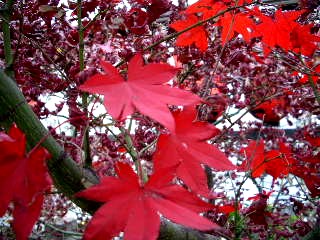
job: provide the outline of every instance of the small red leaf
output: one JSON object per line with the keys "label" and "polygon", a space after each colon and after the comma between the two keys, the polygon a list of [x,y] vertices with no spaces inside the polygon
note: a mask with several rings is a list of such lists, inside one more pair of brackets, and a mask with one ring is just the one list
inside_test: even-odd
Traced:
{"label": "small red leaf", "polygon": [[[182,47],[189,46],[193,44],[201,51],[204,52],[207,50],[208,46],[207,33],[204,27],[202,26],[197,26],[180,35],[177,39],[176,42],[176,46],[180,46]],[[196,16],[192,15],[187,15],[185,20],[179,20],[171,24],[170,27],[176,30],[176,31],[180,31],[184,30],[192,25],[197,23],[199,20]]]}

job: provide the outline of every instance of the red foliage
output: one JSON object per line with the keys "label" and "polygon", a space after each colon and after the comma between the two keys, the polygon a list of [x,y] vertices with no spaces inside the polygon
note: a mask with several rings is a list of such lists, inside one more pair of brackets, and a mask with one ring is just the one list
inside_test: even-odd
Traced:
{"label": "red foliage", "polygon": [[158,140],[158,146],[154,158],[155,169],[163,169],[178,165],[177,172],[177,176],[183,180],[185,184],[191,188],[192,190],[205,196],[209,196],[209,192],[207,184],[207,179],[203,168],[200,164],[204,164],[219,171],[232,170],[236,168],[217,147],[207,144],[206,141],[219,133],[217,128],[204,122],[196,121],[196,113],[194,109],[188,108],[174,113],[176,127],[175,131],[168,135],[163,133]]}
{"label": "red foliage", "polygon": [[[204,52],[206,51],[208,47],[207,32],[206,32],[204,27],[203,26],[199,26],[179,35],[176,42],[176,46],[188,46],[192,44],[196,44],[195,45],[200,51]],[[177,31],[181,31],[199,22],[199,18],[193,15],[186,15],[184,20],[179,20],[171,24],[170,27],[176,30]]]}
{"label": "red foliage", "polygon": [[101,183],[77,194],[78,197],[83,197],[100,202],[104,202],[104,204],[94,215],[85,232],[84,239],[110,239],[116,236],[123,230],[125,239],[140,239],[149,240],[157,238],[160,226],[160,214],[169,219],[177,223],[185,225],[189,227],[201,230],[208,230],[220,227],[197,214],[211,209],[211,205],[202,201],[183,188],[173,184],[174,172],[174,168],[162,169],[154,172],[146,184],[142,183],[129,165],[118,162],[116,169],[118,178],[110,177],[106,177],[101,180]]}
{"label": "red foliage", "polygon": [[0,132],[0,148],[1,152],[0,161],[0,193],[1,197],[0,202],[0,216],[4,215],[10,202],[13,202],[14,207],[13,214],[13,228],[16,234],[17,239],[27,239],[31,231],[33,226],[38,219],[41,211],[44,198],[43,196],[44,192],[50,189],[51,183],[47,170],[45,160],[49,158],[50,156],[44,148],[39,147],[26,154],[25,152],[26,146],[26,138],[19,128],[12,126],[8,134]]}
{"label": "red foliage", "polygon": [[268,225],[267,221],[267,217],[271,215],[268,213],[266,208],[267,206],[267,201],[270,196],[272,192],[273,191],[266,193],[265,191],[263,192],[258,194],[253,197],[251,197],[247,200],[251,200],[253,201],[249,207],[245,210],[245,214],[247,214],[248,215],[251,222],[259,226],[260,225],[266,226]]}
{"label": "red foliage", "polygon": [[272,99],[264,102],[260,104],[256,107],[250,111],[256,118],[258,118],[263,121],[263,123],[273,126],[279,126],[279,122],[284,116],[278,111],[285,109],[285,108],[287,104],[286,100],[283,98],[274,98]]}
{"label": "red foliage", "polygon": [[219,19],[218,26],[222,26],[222,31],[221,35],[222,43],[224,44],[228,41],[233,38],[234,33],[241,34],[245,41],[249,42],[250,41],[252,36],[251,37],[250,31],[252,31],[252,29],[253,21],[250,19],[248,14],[244,13],[230,14],[232,13],[226,13]]}
{"label": "red foliage", "polygon": [[265,169],[265,164],[264,151],[264,142],[265,141],[261,140],[259,142],[253,141],[251,141],[247,147],[242,149],[241,150],[246,159],[239,168],[242,169],[246,171],[250,171],[251,169],[252,173],[251,174],[253,178],[259,177],[264,173]]}
{"label": "red foliage", "polygon": [[[39,117],[46,120],[54,116],[53,125],[63,114],[70,126],[59,128],[48,126],[52,134],[84,172],[98,175],[102,182],[76,195],[104,203],[87,226],[85,239],[109,239],[123,231],[126,239],[155,239],[158,235],[161,217],[200,230],[212,230],[208,234],[240,239],[254,238],[258,239],[285,238],[299,239],[310,231],[319,218],[315,210],[319,202],[320,189],[319,158],[319,57],[317,52],[319,45],[319,16],[311,9],[318,8],[316,1],[302,1],[295,10],[285,10],[288,6],[271,6],[258,1],[249,6],[247,0],[201,0],[187,7],[186,1],[150,0],[105,1],[97,0],[62,2],[57,0],[15,1],[11,9],[0,3],[3,14],[10,12],[10,32],[13,63],[8,62],[7,40],[0,41],[0,64],[6,73],[14,73],[16,82],[25,96],[28,104]],[[44,193],[49,187],[44,159],[50,158],[43,148],[37,148],[27,153],[25,135],[14,126],[8,134],[0,133],[0,214],[4,214],[12,202],[14,219],[13,226],[19,239],[26,239],[40,213]],[[13,120],[24,101],[7,111],[6,104],[0,104],[0,123]],[[246,182],[250,177],[259,191],[247,209],[244,197]],[[279,125],[280,119],[286,119],[289,125],[302,125],[302,129],[282,129]],[[269,188],[278,192],[271,210],[268,206]],[[47,96],[60,98],[52,110],[48,110]],[[104,95],[103,105],[98,96],[85,95],[81,91]],[[243,120],[250,111],[257,118],[251,121]],[[166,64],[178,58],[179,69]],[[267,173],[274,178],[269,187],[265,179]],[[91,157],[95,173],[87,168]],[[104,105],[107,111],[103,113],[96,107]],[[130,168],[135,161],[137,174]],[[80,50],[81,39],[84,44],[84,54]],[[243,162],[238,168],[231,161]],[[225,229],[219,229],[213,222],[221,224]],[[90,152],[83,146],[90,142]],[[292,182],[298,186],[292,192]],[[208,211],[203,218],[198,213]],[[291,219],[287,212],[296,214]],[[103,69],[99,73],[99,61]],[[87,129],[91,135],[85,138]],[[0,103],[7,102],[0,97]],[[254,137],[248,133],[258,133]]]}
{"label": "red foliage", "polygon": [[199,99],[197,96],[182,90],[165,85],[175,74],[178,70],[166,64],[158,64],[154,63],[143,66],[143,60],[140,55],[136,55],[129,63],[128,72],[128,79],[124,80],[117,70],[109,63],[105,62],[101,62],[105,74],[97,74],[89,78],[80,88],[81,90],[100,94],[105,96],[104,104],[110,115],[117,119],[122,120],[129,115],[135,112],[136,108],[141,113],[146,115],[159,122],[172,131],[175,127],[173,118],[166,104],[182,105],[198,103]]}
{"label": "red foliage", "polygon": [[272,176],[274,180],[280,177],[283,177],[289,174],[291,168],[295,161],[293,154],[289,148],[282,142],[278,143],[279,149],[269,150],[271,151],[265,151],[264,141],[260,140],[259,142],[251,141],[247,147],[242,149],[241,152],[245,155],[246,159],[241,165],[240,169],[247,171],[252,170],[252,177],[256,178],[261,176],[264,172]]}

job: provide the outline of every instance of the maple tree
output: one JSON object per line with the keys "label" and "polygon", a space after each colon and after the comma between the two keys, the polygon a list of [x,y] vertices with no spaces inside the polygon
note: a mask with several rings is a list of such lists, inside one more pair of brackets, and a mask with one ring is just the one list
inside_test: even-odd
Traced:
{"label": "maple tree", "polygon": [[[56,229],[58,235],[69,234],[87,239],[111,239],[119,235],[126,239],[197,239],[310,239],[319,237],[320,221],[319,196],[320,192],[319,117],[320,108],[319,77],[319,7],[316,1],[300,1],[293,5],[278,1],[224,0],[199,0],[190,5],[188,1],[148,0],[109,1],[91,0],[64,1],[54,0],[8,1],[1,1],[0,104],[0,217],[13,217],[11,224],[16,239],[26,239],[31,235],[37,236],[37,229],[44,225],[43,233],[48,234],[48,228]],[[64,219],[72,205],[71,201],[79,207],[78,232],[55,227],[55,218]],[[296,127],[291,133],[283,124]],[[84,211],[89,212],[93,217],[86,216]],[[246,190],[248,185],[255,189]]]}

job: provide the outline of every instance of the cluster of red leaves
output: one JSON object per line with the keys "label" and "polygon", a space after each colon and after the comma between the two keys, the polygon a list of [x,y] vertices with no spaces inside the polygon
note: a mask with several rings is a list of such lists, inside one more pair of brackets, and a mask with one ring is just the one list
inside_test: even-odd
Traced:
{"label": "cluster of red leaves", "polygon": [[8,207],[10,202],[12,202],[14,207],[13,212],[13,228],[16,234],[16,239],[27,239],[31,231],[34,224],[39,218],[44,198],[43,193],[50,189],[51,181],[48,174],[45,160],[50,157],[49,153],[42,147],[37,147],[26,154],[26,139],[24,134],[15,125],[10,129],[8,134],[1,132],[0,135],[0,149],[1,153],[0,158],[0,197],[0,216],[4,215]]}
{"label": "cluster of red leaves", "polygon": [[248,215],[249,217],[250,222],[259,225],[267,226],[267,218],[271,216],[269,212],[267,212],[267,201],[270,196],[272,193],[272,191],[268,192],[262,191],[264,192],[255,195],[255,196],[248,198],[248,200],[253,201],[250,206],[246,209],[245,209],[244,213]]}
{"label": "cluster of red leaves", "polygon": [[213,126],[205,122],[195,121],[196,117],[196,113],[195,109],[189,107],[182,111],[178,111],[173,114],[175,119],[176,127],[175,131],[170,134],[162,134],[159,138],[156,152],[154,158],[155,169],[164,169],[171,166],[179,164],[177,171],[177,176],[195,192],[208,197],[209,196],[209,192],[207,184],[207,178],[201,165],[202,164],[206,165],[216,170],[220,171],[233,170],[236,168],[218,148],[212,145],[207,144],[205,141],[219,134],[219,130]]}
{"label": "cluster of red leaves", "polygon": [[304,180],[305,183],[311,194],[311,197],[316,197],[320,195],[320,178],[319,163],[319,159],[320,155],[319,154],[313,157],[307,157],[300,159],[296,160],[290,172]]}
{"label": "cluster of red leaves", "polygon": [[251,141],[247,147],[242,149],[241,152],[245,155],[246,159],[240,166],[241,169],[247,171],[251,171],[252,177],[256,178],[261,176],[264,173],[271,175],[274,179],[288,175],[291,168],[295,161],[295,159],[291,156],[293,155],[291,151],[288,146],[287,146],[282,142],[279,143],[279,149],[275,150],[265,151],[264,140],[257,141]]}
{"label": "cluster of red leaves", "polygon": [[[319,65],[315,67],[313,71],[314,71],[310,76],[312,80],[315,84],[319,81],[320,71],[320,65]],[[309,75],[304,74],[302,78],[299,81],[300,83],[305,84],[309,82]],[[312,69],[314,68],[312,67],[311,67]]]}
{"label": "cluster of red leaves", "polygon": [[[277,10],[272,17],[264,15],[258,8],[251,9],[245,8],[241,11],[238,9],[232,12],[228,11],[229,2],[225,2],[210,0],[200,0],[192,5],[182,12],[185,19],[176,21],[169,26],[177,31],[181,31],[203,20],[212,19],[217,20],[213,25],[221,28],[221,40],[223,45],[232,38],[241,34],[244,40],[248,42],[253,38],[262,38],[265,54],[268,55],[273,47],[280,47],[287,51],[291,51],[308,56],[311,56],[317,47],[315,43],[320,41],[320,37],[311,34],[311,24],[307,25],[302,25],[295,21],[304,11],[286,11]],[[193,44],[202,52],[206,51],[208,47],[208,34],[203,24],[198,24],[198,26],[188,31],[183,33],[177,38],[176,46],[189,46]],[[240,3],[236,6],[241,6]]]}
{"label": "cluster of red leaves", "polygon": [[[102,183],[76,195],[98,201],[109,201],[106,205],[99,209],[87,227],[85,238],[90,239],[98,239],[103,236],[113,237],[121,231],[125,231],[125,238],[130,239],[134,236],[140,236],[140,239],[156,239],[160,223],[157,211],[173,221],[202,230],[216,227],[215,225],[199,217],[196,212],[208,210],[198,198],[181,187],[172,183],[173,175],[175,175],[180,179],[195,193],[210,197],[210,192],[207,186],[207,179],[201,164],[206,165],[217,170],[232,170],[236,168],[219,149],[205,142],[219,133],[218,129],[208,123],[196,121],[196,112],[194,104],[199,102],[199,98],[189,92],[166,85],[169,80],[173,78],[177,70],[169,65],[152,63],[144,66],[141,55],[135,55],[129,63],[128,70],[128,79],[125,81],[115,68],[107,62],[102,62],[104,73],[95,75],[88,79],[79,89],[105,95],[104,104],[109,113],[120,121],[137,110],[162,124],[170,130],[170,134],[162,134],[159,139],[156,152],[154,156],[154,173],[146,185],[140,183],[135,173],[126,165],[118,165],[118,180],[110,177],[104,178]],[[171,113],[168,108],[167,104],[182,105],[189,105],[182,110]],[[120,211],[119,207],[125,202],[132,202],[127,207]],[[139,225],[136,220],[136,218],[140,219]],[[187,202],[189,210],[185,207]]]}
{"label": "cluster of red leaves", "polygon": [[275,181],[278,178],[286,177],[289,173],[294,175],[303,179],[311,194],[311,196],[318,196],[320,193],[320,181],[318,165],[319,161],[319,154],[315,156],[307,157],[301,157],[295,156],[291,150],[285,143],[281,142],[278,144],[279,148],[267,151],[265,150],[264,140],[257,141],[251,141],[247,147],[240,150],[245,156],[246,158],[240,166],[240,170],[247,171],[251,171],[252,178],[257,178],[265,173],[271,175]]}

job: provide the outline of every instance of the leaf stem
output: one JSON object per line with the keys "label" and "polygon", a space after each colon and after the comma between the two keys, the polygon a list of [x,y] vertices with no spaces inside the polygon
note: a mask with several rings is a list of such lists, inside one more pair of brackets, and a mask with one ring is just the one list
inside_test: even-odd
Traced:
{"label": "leaf stem", "polygon": [[44,222],[43,223],[45,226],[50,228],[54,230],[63,234],[72,235],[74,235],[75,238],[75,236],[82,237],[83,235],[83,234],[76,232],[64,230],[54,226],[54,225]]}
{"label": "leaf stem", "polygon": [[[82,23],[82,0],[77,0],[77,16],[78,24],[79,46],[79,61],[80,71],[83,71],[85,67],[84,58],[84,29]],[[92,166],[92,162],[90,146],[89,126],[89,122],[88,121],[87,125],[84,130],[82,143],[84,154],[84,166],[86,167],[90,167]],[[86,117],[88,118],[88,93],[82,93],[82,106]]]}
{"label": "leaf stem", "polygon": [[319,90],[318,90],[316,85],[313,80],[311,75],[309,73],[308,75],[308,80],[309,84],[311,87],[313,91],[317,102],[318,102],[318,103],[320,107],[320,95]]}
{"label": "leaf stem", "polygon": [[[148,181],[147,175],[143,168],[141,161],[139,157],[139,153],[137,152],[135,148],[131,137],[129,132],[125,129],[121,127],[119,128],[122,134],[124,134],[124,136],[126,144],[126,148],[128,152],[132,158],[134,162],[139,178],[142,184]],[[129,125],[131,125],[130,123]]]}
{"label": "leaf stem", "polygon": [[86,28],[89,28],[94,22],[98,17],[109,10],[109,8],[107,9],[105,9],[98,12],[92,19],[93,20],[91,20],[81,29],[84,31],[88,29]]}

